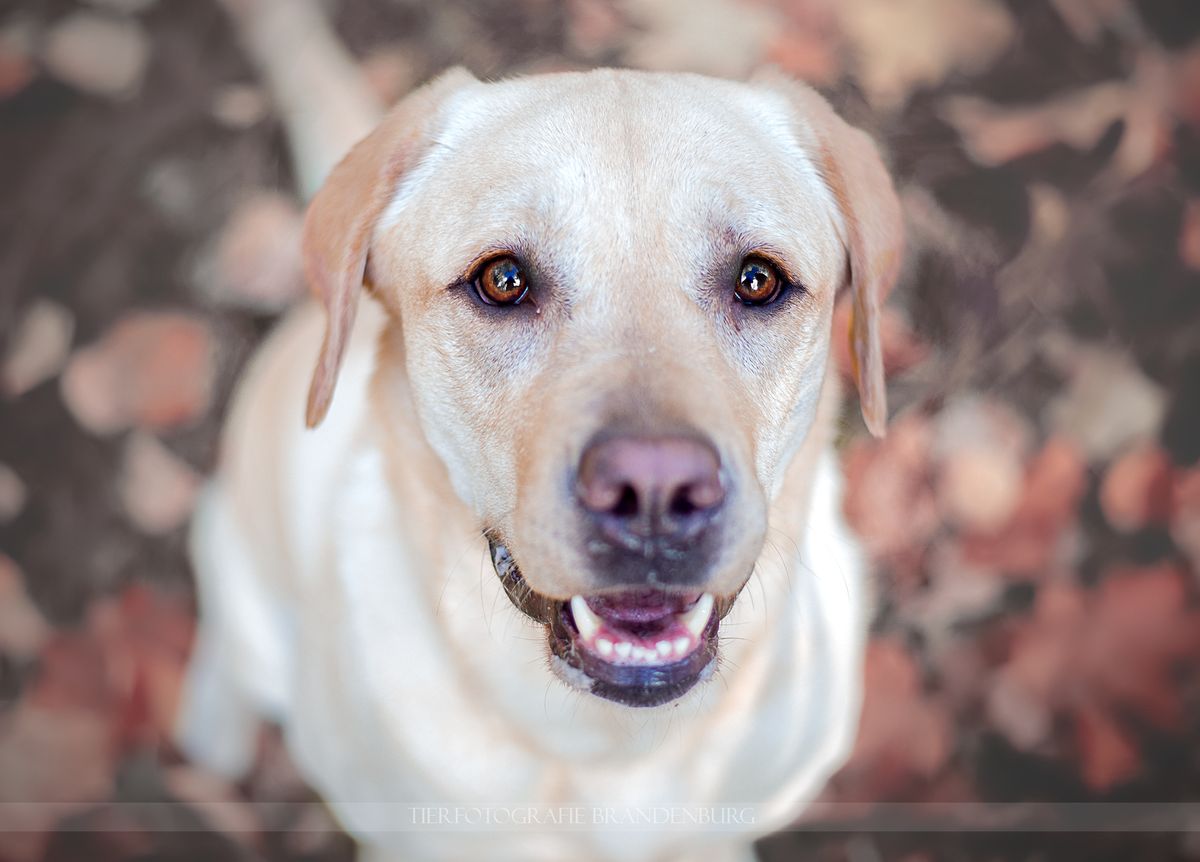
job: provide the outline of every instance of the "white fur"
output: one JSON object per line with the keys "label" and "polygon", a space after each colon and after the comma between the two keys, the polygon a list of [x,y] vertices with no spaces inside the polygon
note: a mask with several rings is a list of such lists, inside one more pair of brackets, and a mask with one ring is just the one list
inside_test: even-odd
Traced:
{"label": "white fur", "polygon": [[[284,721],[290,751],[347,828],[379,852],[391,847],[395,859],[638,860],[711,858],[788,824],[847,755],[857,721],[866,598],[859,555],[839,515],[840,485],[832,453],[823,455],[816,470],[807,529],[800,547],[766,551],[750,584],[725,621],[724,665],[713,679],[664,709],[633,710],[573,691],[548,674],[542,629],[519,615],[503,595],[480,536],[447,534],[457,565],[432,577],[409,557],[394,525],[412,519],[389,489],[366,398],[372,343],[383,321],[372,304],[363,309],[340,385],[336,423],[307,434],[284,434],[285,420],[258,429],[278,438],[277,456],[284,465],[303,458],[309,480],[291,485],[291,505],[270,514],[274,530],[308,538],[304,551],[288,564],[261,547],[258,561],[290,568],[264,580],[248,559],[250,539],[232,516],[220,480],[204,496],[192,539],[204,613],[184,714],[182,742],[192,756],[231,775],[247,767],[255,713]],[[411,829],[395,820],[409,811],[404,805],[753,806],[756,823],[739,835],[684,830],[516,831],[504,834]],[[247,386],[302,393],[306,365],[296,361],[294,379],[271,377],[271,358],[312,354],[319,338],[319,314],[305,307],[275,336]],[[294,593],[275,595],[267,584],[279,575],[293,582]]]}
{"label": "white fur", "polygon": [[[453,425],[454,406],[429,373],[421,383],[442,437],[428,440],[461,498],[450,510],[399,479],[414,467],[399,458],[386,394],[397,371],[376,361],[379,342],[396,325],[374,301],[361,304],[332,408],[321,428],[305,433],[300,414],[323,332],[323,313],[311,304],[294,311],[259,353],[240,388],[226,433],[221,470],[200,501],[191,542],[203,614],[180,719],[180,742],[195,759],[231,776],[249,766],[259,716],[280,722],[296,762],[372,860],[645,860],[747,858],[752,840],[790,823],[846,757],[857,725],[868,598],[859,554],[840,517],[840,479],[826,433],[837,390],[826,361],[831,295],[843,264],[845,225],[780,96],[681,75],[677,114],[696,127],[685,101],[697,86],[760,123],[753,128],[774,168],[802,193],[741,216],[766,234],[788,232],[798,264],[825,293],[801,348],[803,381],[779,378],[759,391],[762,409],[781,417],[758,451],[757,474],[771,505],[772,528],[751,580],[721,627],[721,663],[713,677],[667,706],[637,711],[579,692],[550,671],[544,629],[518,614],[502,591],[475,520],[479,474],[458,452],[470,450],[471,434]],[[424,828],[403,821],[413,806],[748,807],[754,822],[719,831],[678,828],[518,829],[497,833]],[[415,209],[437,207],[436,182],[459,143],[472,138],[490,107],[478,85],[452,94],[428,155],[401,182],[378,224],[387,272],[401,271]],[[589,163],[534,144],[525,170],[554,163],[553,201],[520,201],[530,212],[549,212],[567,247],[585,249],[593,236],[605,235],[610,246],[589,250],[599,260],[635,242],[642,227],[611,189],[612,203],[589,213],[570,208],[598,180]],[[270,77],[298,98],[314,69],[294,77],[268,23],[289,8],[282,0],[230,0]],[[449,279],[475,240],[462,231],[420,239],[435,278]],[[319,147],[336,136],[291,119],[293,135],[318,137],[296,151],[313,154],[302,172],[311,186],[337,156]],[[538,83],[509,82],[486,97],[536,116]],[[670,188],[685,203],[705,194],[705,175]],[[697,230],[682,209],[670,228],[682,239]],[[615,311],[599,289],[591,309],[600,317]],[[464,445],[446,443],[458,430]]]}

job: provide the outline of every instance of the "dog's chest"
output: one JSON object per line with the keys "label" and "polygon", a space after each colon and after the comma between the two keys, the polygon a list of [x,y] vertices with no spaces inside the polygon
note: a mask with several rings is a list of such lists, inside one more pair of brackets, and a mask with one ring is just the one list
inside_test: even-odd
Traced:
{"label": "dog's chest", "polygon": [[339,804],[339,800],[379,799],[424,805],[631,806],[759,806],[763,820],[781,817],[821,774],[823,760],[841,750],[857,704],[839,680],[852,678],[831,665],[856,657],[857,569],[837,541],[821,543],[826,558],[764,563],[754,602],[739,602],[727,623],[737,635],[726,658],[737,665],[665,710],[631,710],[565,687],[548,670],[544,630],[512,609],[487,561],[485,542],[469,525],[438,521],[435,542],[415,500],[399,502],[385,478],[384,457],[373,445],[362,445],[347,459],[345,472],[331,499],[331,527],[325,563],[307,579],[300,605],[299,667],[305,668],[292,705],[290,738],[295,756],[320,790],[358,832],[383,835],[393,830],[394,809]]}

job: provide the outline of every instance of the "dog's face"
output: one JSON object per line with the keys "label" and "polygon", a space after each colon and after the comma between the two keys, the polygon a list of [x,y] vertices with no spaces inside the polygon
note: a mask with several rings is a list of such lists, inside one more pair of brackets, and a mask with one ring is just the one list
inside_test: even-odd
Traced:
{"label": "dog's face", "polygon": [[[338,168],[310,211],[307,250],[310,276],[325,296],[332,323],[309,410],[313,422],[327,403],[358,285],[364,277],[401,329],[407,374],[422,430],[489,539],[498,576],[519,608],[547,625],[550,647],[566,677],[596,694],[633,705],[658,705],[682,694],[709,671],[716,657],[719,620],[735,599],[763,549],[768,502],[813,422],[825,374],[834,299],[849,280],[855,289],[858,355],[869,422],[880,424],[883,410],[874,317],[878,299],[894,276],[900,234],[894,194],[873,150],[809,91],[678,76],[602,72],[541,77],[486,85],[455,72],[411,98]],[[848,204],[863,185],[877,187],[879,212],[865,217]]]}

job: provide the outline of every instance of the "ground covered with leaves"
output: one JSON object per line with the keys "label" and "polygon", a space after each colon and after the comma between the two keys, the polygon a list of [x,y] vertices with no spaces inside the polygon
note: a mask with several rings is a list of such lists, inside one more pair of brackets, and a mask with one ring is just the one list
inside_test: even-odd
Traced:
{"label": "ground covered with leaves", "polygon": [[[880,588],[858,749],[799,830],[763,842],[762,857],[868,860],[1099,858],[1200,859],[1200,135],[1200,9],[1174,0],[567,0],[342,0],[332,11],[373,87],[389,101],[452,62],[485,76],[616,64],[737,76],[771,62],[820,87],[850,119],[872,131],[888,153],[904,203],[910,239],[908,263],[885,322],[893,420],[886,440],[869,439],[848,404],[843,431],[847,516],[869,551]],[[215,460],[216,435],[238,369],[284,307],[303,292],[297,254],[300,218],[278,117],[215,2],[41,0],[0,7],[0,489],[0,860],[147,859],[349,860],[353,847],[288,764],[274,735],[264,736],[259,767],[242,784],[228,784],[185,763],[166,741],[192,633],[193,604],[183,536],[195,493]]]}

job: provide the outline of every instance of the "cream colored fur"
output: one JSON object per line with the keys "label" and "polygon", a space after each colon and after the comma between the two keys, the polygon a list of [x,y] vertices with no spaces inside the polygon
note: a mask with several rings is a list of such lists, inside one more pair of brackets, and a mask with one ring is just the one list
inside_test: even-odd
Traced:
{"label": "cream colored fur", "polygon": [[[192,535],[202,619],[179,730],[184,747],[200,761],[230,775],[246,769],[259,719],[279,721],[300,769],[374,859],[681,860],[747,856],[751,840],[791,822],[846,757],[857,726],[868,599],[862,562],[840,516],[840,481],[831,438],[840,393],[828,359],[834,301],[849,275],[863,406],[876,430],[884,417],[875,314],[899,263],[896,199],[873,148],[807,89],[771,78],[752,84],[608,70],[484,84],[455,72],[407,100],[331,175],[309,215],[309,268],[323,301],[294,310],[257,355],[239,388],[223,441],[220,471],[204,495]],[[754,571],[721,627],[721,665],[714,677],[668,705],[637,711],[575,690],[548,666],[545,629],[514,610],[491,567],[482,529],[502,528],[532,588],[564,598],[590,587],[554,484],[609,405],[632,401],[646,411],[704,427],[749,486],[731,517],[741,525],[708,589],[731,596]],[[725,833],[688,829],[514,830],[498,836],[465,830],[418,829],[397,820],[405,806],[751,806],[755,822]],[[809,292],[787,312],[757,320],[751,334],[706,312],[697,269],[731,224],[786,256]],[[517,236],[551,255],[571,308],[547,307],[537,330],[485,323],[446,288],[483,250]],[[268,15],[286,15],[278,0],[227,0],[274,87],[301,92],[288,66],[296,52],[271,47]],[[292,137],[325,136],[327,146],[300,142],[305,177],[328,172],[338,146],[314,106],[289,120]],[[327,32],[313,24],[306,36],[337,79],[347,66]],[[357,300],[364,274],[372,295]]]}

